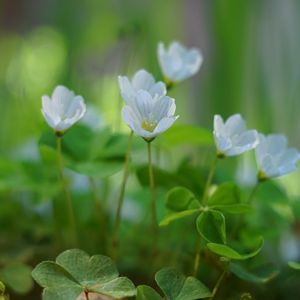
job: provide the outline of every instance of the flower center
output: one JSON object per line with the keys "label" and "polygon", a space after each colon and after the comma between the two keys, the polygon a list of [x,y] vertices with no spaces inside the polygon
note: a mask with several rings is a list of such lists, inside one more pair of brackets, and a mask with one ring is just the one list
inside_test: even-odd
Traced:
{"label": "flower center", "polygon": [[147,131],[152,132],[153,132],[157,125],[157,123],[152,121],[143,121],[141,125],[142,128]]}

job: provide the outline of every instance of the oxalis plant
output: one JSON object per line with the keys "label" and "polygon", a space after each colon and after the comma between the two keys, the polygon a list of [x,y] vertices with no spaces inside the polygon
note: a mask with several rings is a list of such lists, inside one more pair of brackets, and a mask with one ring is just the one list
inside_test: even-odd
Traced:
{"label": "oxalis plant", "polygon": [[[66,221],[63,226],[55,226],[55,235],[58,243],[71,248],[58,255],[55,260],[44,261],[37,265],[32,273],[32,277],[43,289],[42,298],[46,300],[101,299],[178,300],[215,299],[223,283],[230,274],[244,281],[264,284],[279,275],[279,270],[265,268],[263,273],[250,271],[242,262],[250,260],[261,252],[264,246],[264,232],[254,232],[248,239],[246,216],[255,216],[255,197],[259,187],[273,178],[285,175],[295,171],[300,155],[296,149],[289,148],[286,137],[279,134],[265,135],[247,127],[245,121],[240,114],[234,114],[225,120],[219,115],[214,116],[212,137],[207,131],[187,125],[174,124],[178,118],[175,100],[166,95],[182,81],[197,73],[202,63],[202,55],[198,49],[188,49],[176,41],[166,48],[162,42],[158,46],[158,59],[164,77],[163,81],[156,81],[150,73],[143,69],[136,72],[131,80],[124,76],[119,76],[118,81],[121,95],[125,102],[122,112],[123,120],[130,130],[127,140],[122,175],[114,221],[112,226],[96,200],[95,205],[101,225],[101,242],[105,243],[104,252],[111,257],[98,254],[90,256],[80,248],[79,223],[74,212],[74,203],[65,171],[65,166],[77,172],[88,176],[92,184],[94,179],[93,175],[103,171],[101,161],[106,154],[100,157],[96,147],[83,148],[88,154],[88,161],[73,162],[64,151],[63,143],[66,138],[66,148],[71,138],[66,134],[74,124],[85,116],[86,106],[84,99],[63,86],[57,86],[51,96],[42,96],[42,113],[47,123],[53,130],[53,136],[48,138],[47,143],[56,149],[57,168],[64,197]],[[143,233],[148,241],[146,248],[141,249],[145,269],[149,270],[147,285],[143,283],[143,277],[134,275],[132,280],[119,274],[115,263],[122,265],[122,255],[121,232],[123,206],[126,194],[127,182],[135,163],[132,155],[137,136],[145,143],[139,144],[147,153],[147,167],[137,171],[140,181],[149,187],[149,208],[146,214],[150,216],[150,230]],[[155,151],[164,152],[164,140],[175,144],[179,141],[190,139],[195,143],[214,140],[215,147],[213,151],[210,170],[202,178],[202,182],[192,182],[190,174],[195,174],[195,169],[188,169],[187,178],[183,178],[178,175],[174,176],[154,165],[153,147],[157,141]],[[256,183],[246,195],[235,182],[216,182],[214,178],[219,165],[224,162],[251,150],[255,151],[258,168]],[[177,242],[166,255],[159,241],[161,236],[174,225],[186,227],[185,235],[177,236]],[[164,195],[166,215],[158,217],[158,187],[166,183],[170,190]],[[7,299],[5,285],[0,281],[0,299]],[[238,299],[252,299],[251,295],[247,291],[238,295]],[[54,216],[59,213],[59,203],[53,199]],[[290,261],[288,266],[296,270],[300,270],[298,262]],[[184,244],[188,235],[192,236],[193,246]],[[107,143],[105,147],[113,143],[109,132],[105,137]],[[146,217],[142,222],[149,223]],[[118,166],[114,172],[121,171]]]}

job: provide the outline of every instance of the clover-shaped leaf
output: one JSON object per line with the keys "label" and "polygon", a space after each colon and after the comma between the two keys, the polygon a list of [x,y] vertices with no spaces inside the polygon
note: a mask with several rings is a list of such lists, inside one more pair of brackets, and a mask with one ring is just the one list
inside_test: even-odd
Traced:
{"label": "clover-shaped leaf", "polygon": [[57,257],[55,262],[47,261],[41,263],[33,270],[32,275],[38,284],[44,287],[43,296],[43,300],[52,300],[75,299],[82,293],[98,293],[118,299],[125,297],[134,296],[136,292],[135,287],[131,281],[125,277],[120,277],[115,265],[109,257],[98,255],[90,256],[82,250],[72,249],[62,253]]}
{"label": "clover-shaped leaf", "polygon": [[161,288],[165,295],[167,300],[194,300],[199,299],[206,298],[211,296],[209,289],[200,281],[194,277],[189,276],[187,277],[179,272],[173,268],[164,268],[159,271],[155,274],[155,279],[159,287]]}
{"label": "clover-shaped leaf", "polygon": [[141,285],[137,287],[137,295],[136,300],[163,300],[163,298],[152,288],[146,285]]}
{"label": "clover-shaped leaf", "polygon": [[208,210],[201,213],[197,219],[196,223],[197,229],[199,233],[205,240],[209,242],[226,243],[226,237],[225,218],[223,214],[221,212],[212,210]]}

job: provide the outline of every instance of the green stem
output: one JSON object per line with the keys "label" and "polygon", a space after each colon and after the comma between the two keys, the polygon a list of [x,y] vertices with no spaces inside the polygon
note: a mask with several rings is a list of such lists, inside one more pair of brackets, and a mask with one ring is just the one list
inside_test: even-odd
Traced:
{"label": "green stem", "polygon": [[201,239],[199,238],[197,238],[196,245],[196,253],[194,261],[193,271],[193,275],[196,277],[199,267],[200,262],[201,250]]}
{"label": "green stem", "polygon": [[151,210],[151,214],[153,231],[156,232],[157,226],[156,206],[156,202],[155,187],[153,170],[152,155],[152,151],[151,142],[147,142],[148,154],[149,174],[149,183],[151,196],[150,200]]}
{"label": "green stem", "polygon": [[227,264],[224,269],[217,282],[213,289],[212,295],[210,299],[211,300],[213,300],[217,293],[223,280],[226,275],[228,267],[228,264]]}
{"label": "green stem", "polygon": [[93,198],[95,207],[95,211],[99,220],[100,230],[99,228],[100,233],[99,237],[102,245],[104,246],[104,251],[106,247],[106,240],[107,242],[106,235],[107,231],[106,224],[107,224],[106,220],[106,216],[105,211],[101,205],[97,194],[97,188],[95,180],[93,177],[89,177],[89,180],[92,198]]}
{"label": "green stem", "polygon": [[260,186],[260,181],[257,181],[257,182],[253,188],[248,198],[247,203],[248,203],[250,204],[254,198],[255,195],[257,191],[259,186]]}
{"label": "green stem", "polygon": [[125,159],[124,169],[123,174],[123,178],[122,182],[119,196],[117,209],[115,223],[114,227],[113,242],[113,248],[114,246],[116,253],[117,251],[119,239],[119,230],[121,222],[121,216],[124,199],[126,186],[127,181],[129,173],[129,168],[131,153],[132,144],[133,136],[133,131],[131,131],[128,140],[127,151]]}
{"label": "green stem", "polygon": [[214,175],[218,160],[218,156],[216,155],[212,163],[207,179],[205,186],[204,192],[203,195],[203,205],[206,205],[208,200],[209,194],[209,189],[211,185],[213,176]]}
{"label": "green stem", "polygon": [[78,245],[77,235],[75,218],[74,211],[73,209],[71,196],[69,191],[67,182],[64,175],[64,168],[62,154],[61,148],[62,138],[61,136],[57,136],[56,139],[57,156],[57,160],[59,172],[60,179],[63,185],[63,188],[65,196],[65,205],[67,210],[69,221],[70,229],[72,236],[72,243],[74,243],[74,247]]}

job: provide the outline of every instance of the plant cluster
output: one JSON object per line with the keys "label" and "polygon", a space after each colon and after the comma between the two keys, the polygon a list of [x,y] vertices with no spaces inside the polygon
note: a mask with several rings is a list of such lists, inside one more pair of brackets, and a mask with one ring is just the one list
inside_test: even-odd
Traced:
{"label": "plant cluster", "polygon": [[[287,195],[271,180],[295,171],[300,154],[295,148],[288,148],[287,138],[280,134],[265,135],[247,127],[245,121],[240,114],[234,114],[225,120],[219,115],[214,116],[213,131],[177,123],[175,100],[167,95],[182,81],[197,73],[202,63],[202,56],[199,50],[186,48],[178,42],[174,42],[167,48],[160,42],[158,46],[158,56],[164,80],[157,82],[150,73],[143,69],[136,72],[131,80],[125,76],[119,76],[118,81],[121,95],[125,102],[122,112],[123,121],[130,129],[129,135],[115,135],[107,128],[96,134],[86,126],[75,124],[84,118],[87,109],[84,99],[63,86],[57,86],[51,96],[42,96],[42,114],[53,132],[46,131],[40,141],[42,155],[50,166],[56,161],[59,177],[52,195],[53,213],[55,221],[55,242],[71,249],[60,253],[54,261],[43,261],[34,268],[31,276],[43,289],[43,300],[74,300],[82,297],[88,300],[97,295],[103,299],[123,299],[135,296],[137,300],[192,300],[218,297],[218,292],[227,276],[231,274],[244,281],[259,284],[268,282],[280,274],[277,268],[267,268],[268,255],[263,253],[265,235],[269,238],[270,234],[266,229],[276,218],[275,213],[280,214],[282,208],[291,211],[290,224],[299,218],[299,205],[286,201]],[[99,234],[97,238],[102,247],[103,253],[111,257],[100,255],[90,256],[78,247],[83,246],[78,213],[74,208],[74,201],[65,167],[90,178],[91,187],[95,187],[95,178],[106,178],[122,170],[122,177],[113,222],[95,192],[95,208]],[[251,191],[243,189],[226,175],[223,181],[216,177],[216,170],[232,157],[241,155],[254,149],[258,167],[256,181]],[[211,162],[210,170],[201,169],[185,161],[181,162],[176,172],[164,170],[155,161],[154,150],[168,157],[177,145],[191,144],[205,149]],[[143,206],[145,217],[130,223],[123,219],[126,202],[127,185],[133,169],[141,185],[147,189],[147,193],[140,197],[139,202],[150,200],[149,204]],[[148,276],[145,283],[139,269],[134,270],[132,281],[127,277],[120,277],[115,264],[120,264],[122,269],[129,270],[128,266],[138,255]],[[140,165],[135,162],[134,155],[136,149],[144,149],[145,144],[147,149],[147,164]],[[271,200],[261,205],[259,192],[267,186],[263,196]],[[0,299],[6,299],[6,288],[0,281]],[[253,299],[246,290],[238,295],[239,299]],[[61,189],[64,193],[64,202],[53,196]],[[298,262],[290,261],[288,266],[293,269],[300,270]],[[161,198],[164,198],[164,215],[161,214]],[[227,290],[228,299],[237,295]],[[224,174],[232,172],[232,166],[225,170]],[[64,222],[59,221],[63,208]],[[124,258],[130,252],[131,260]],[[132,228],[132,223],[141,228]],[[263,272],[254,271],[260,268]],[[138,239],[143,241],[135,244]],[[127,229],[122,229],[123,223]]]}

